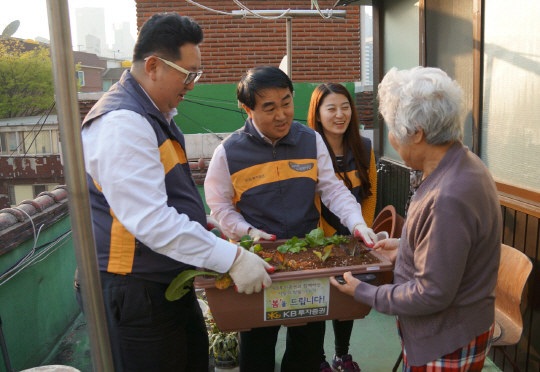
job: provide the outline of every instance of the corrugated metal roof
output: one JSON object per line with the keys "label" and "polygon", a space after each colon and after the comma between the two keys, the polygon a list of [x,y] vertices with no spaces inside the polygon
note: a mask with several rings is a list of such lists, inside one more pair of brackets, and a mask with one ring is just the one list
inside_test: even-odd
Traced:
{"label": "corrugated metal roof", "polygon": [[58,119],[57,115],[49,115],[45,121],[45,116],[35,116],[19,117],[3,119],[0,119],[0,126],[4,127],[5,126],[15,126],[30,125],[34,125],[39,122],[39,123],[54,124],[58,124]]}

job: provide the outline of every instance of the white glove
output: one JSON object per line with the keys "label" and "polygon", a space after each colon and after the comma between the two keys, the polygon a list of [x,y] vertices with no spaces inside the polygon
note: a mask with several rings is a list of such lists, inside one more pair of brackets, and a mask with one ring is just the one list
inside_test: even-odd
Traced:
{"label": "white glove", "polygon": [[252,227],[249,231],[248,233],[250,237],[254,238],[258,237],[263,240],[271,241],[275,241],[276,240],[276,236],[257,229]]}
{"label": "white glove", "polygon": [[229,273],[235,284],[236,288],[239,293],[245,292],[246,294],[250,294],[254,292],[260,292],[263,287],[268,288],[273,283],[266,270],[271,270],[274,268],[257,255],[241,248],[241,253],[235,261],[229,271]]}
{"label": "white glove", "polygon": [[221,235],[221,238],[227,240],[227,238],[223,233],[222,227],[220,225],[216,220],[209,215],[206,215],[207,224],[206,228],[209,232],[210,231],[215,228],[217,228],[219,231]]}
{"label": "white glove", "polygon": [[214,218],[209,215],[206,215],[207,226],[209,224],[214,225],[209,229],[213,228],[217,228],[221,231],[222,230],[220,225]]}
{"label": "white glove", "polygon": [[371,248],[377,243],[378,239],[377,235],[374,233],[372,229],[368,228],[366,224],[362,222],[355,224],[353,228],[353,235],[356,237],[360,237],[364,241],[367,246]]}

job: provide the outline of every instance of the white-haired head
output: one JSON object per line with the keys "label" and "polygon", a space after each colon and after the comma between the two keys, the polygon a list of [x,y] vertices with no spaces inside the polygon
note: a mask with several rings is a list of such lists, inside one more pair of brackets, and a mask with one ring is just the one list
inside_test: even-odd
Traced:
{"label": "white-haired head", "polygon": [[463,139],[463,91],[457,82],[453,80],[443,71],[437,68],[416,67],[409,70],[398,71],[395,67],[386,74],[378,88],[379,110],[393,135],[401,144],[406,144],[409,138],[421,127],[425,134],[425,140],[430,145],[441,145],[450,143],[454,141]]}

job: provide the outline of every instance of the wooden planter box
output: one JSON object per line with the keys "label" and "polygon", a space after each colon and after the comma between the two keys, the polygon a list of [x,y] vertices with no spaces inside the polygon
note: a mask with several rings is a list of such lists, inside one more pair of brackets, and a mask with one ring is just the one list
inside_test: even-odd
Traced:
{"label": "wooden planter box", "polygon": [[[248,295],[239,293],[235,290],[233,285],[224,290],[217,289],[214,284],[216,278],[197,276],[194,283],[196,289],[205,289],[210,310],[219,329],[224,332],[246,331],[255,328],[280,325],[291,326],[305,325],[309,322],[336,319],[343,320],[360,319],[369,314],[371,307],[355,301],[353,297],[343,293],[329,283],[329,276],[341,275],[349,270],[354,274],[368,273],[375,275],[375,280],[369,282],[374,285],[378,285],[390,283],[392,279],[391,271],[393,268],[393,264],[375,252],[370,252],[382,262],[377,264],[285,272],[278,272],[270,275],[273,282],[272,287],[280,286],[285,287],[284,291],[295,291],[291,286],[329,286],[329,292],[325,304],[323,315],[311,315],[311,313],[316,314],[323,308],[315,305],[316,296],[312,296],[310,301],[303,301],[303,306],[297,303],[293,310],[283,311],[277,306],[275,314],[269,313],[265,304],[271,300],[265,298],[265,291],[270,291],[272,288]],[[270,248],[283,244],[286,240],[272,242],[265,242],[260,245],[266,248]],[[292,315],[298,315],[301,309],[306,315],[300,317],[288,318]],[[309,300],[309,296],[304,293],[297,296],[305,300]],[[317,278],[322,278],[314,281],[309,280]],[[294,301],[296,295],[291,295]],[[304,287],[304,291],[309,290]]]}

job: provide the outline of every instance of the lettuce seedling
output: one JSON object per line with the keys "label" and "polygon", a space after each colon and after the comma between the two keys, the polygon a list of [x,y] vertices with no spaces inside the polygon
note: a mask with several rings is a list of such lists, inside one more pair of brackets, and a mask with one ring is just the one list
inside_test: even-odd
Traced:
{"label": "lettuce seedling", "polygon": [[305,239],[306,241],[309,245],[311,247],[323,246],[325,241],[323,229],[319,228],[313,230],[308,234],[307,234]]}
{"label": "lettuce seedling", "polygon": [[289,240],[284,244],[278,247],[277,250],[282,253],[290,252],[293,253],[299,253],[301,250],[304,251],[308,250],[304,247],[308,244],[306,241],[300,241],[295,235],[293,238]]}
{"label": "lettuce seedling", "polygon": [[239,243],[240,246],[249,251],[253,253],[263,250],[262,245],[258,244],[254,246],[253,244],[260,240],[260,237],[258,237],[252,238],[252,237],[248,235],[243,235]]}
{"label": "lettuce seedling", "polygon": [[327,259],[329,257],[334,255],[332,254],[331,253],[331,252],[334,246],[334,244],[331,244],[323,248],[324,254],[324,255],[320,252],[316,251],[312,252],[317,255],[323,264]]}
{"label": "lettuce seedling", "polygon": [[322,245],[334,244],[334,245],[338,246],[342,243],[348,243],[349,241],[350,240],[341,235],[334,235],[330,237],[324,239],[324,243]]}
{"label": "lettuce seedling", "polygon": [[254,241],[252,237],[248,235],[243,235],[239,243],[240,246],[247,250],[249,250],[252,245]]}

